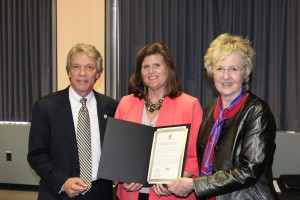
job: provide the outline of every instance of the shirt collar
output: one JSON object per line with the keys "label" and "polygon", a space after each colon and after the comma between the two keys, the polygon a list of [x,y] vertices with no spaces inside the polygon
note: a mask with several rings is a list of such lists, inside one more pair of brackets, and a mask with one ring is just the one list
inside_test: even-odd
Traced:
{"label": "shirt collar", "polygon": [[92,90],[86,97],[82,97],[76,93],[74,89],[70,86],[69,89],[69,94],[70,98],[74,99],[75,101],[80,103],[80,101],[82,98],[86,98],[87,100],[87,104],[91,99],[93,95],[94,97],[94,93]]}

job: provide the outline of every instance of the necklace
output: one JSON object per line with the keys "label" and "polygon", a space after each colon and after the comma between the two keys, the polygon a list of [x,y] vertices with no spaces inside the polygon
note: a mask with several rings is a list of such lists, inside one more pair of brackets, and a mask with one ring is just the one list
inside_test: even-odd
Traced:
{"label": "necklace", "polygon": [[164,97],[158,100],[159,101],[155,104],[152,103],[148,97],[147,97],[145,101],[145,105],[148,111],[152,112],[151,113],[155,111],[156,110],[160,110],[161,107],[164,100]]}

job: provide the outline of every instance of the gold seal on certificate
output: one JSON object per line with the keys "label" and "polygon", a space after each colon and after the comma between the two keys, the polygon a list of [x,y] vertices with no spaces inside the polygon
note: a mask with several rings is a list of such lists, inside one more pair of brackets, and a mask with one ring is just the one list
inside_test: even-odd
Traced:
{"label": "gold seal on certificate", "polygon": [[147,182],[150,184],[160,183],[165,184],[170,182],[181,177],[182,176],[183,164],[185,156],[185,146],[188,135],[188,128],[185,126],[178,126],[176,127],[159,128],[155,131],[153,140],[149,167],[148,172]]}

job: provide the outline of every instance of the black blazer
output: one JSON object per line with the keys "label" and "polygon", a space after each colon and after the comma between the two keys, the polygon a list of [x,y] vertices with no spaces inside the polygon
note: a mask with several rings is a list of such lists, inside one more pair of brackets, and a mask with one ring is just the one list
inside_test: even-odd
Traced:
{"label": "black blazer", "polygon": [[[254,95],[250,93],[245,103],[235,115],[224,122],[221,134],[214,150],[213,165],[213,175],[201,177],[194,179],[194,188],[198,199],[205,199],[216,195],[218,200],[245,200],[274,200],[278,198],[273,185],[272,166],[275,149],[276,123],[271,111],[266,103]],[[200,170],[202,164],[203,156],[208,139],[214,123],[214,111],[217,101],[217,99],[206,107],[197,142],[197,152]]]}
{"label": "black blazer", "polygon": [[[27,157],[29,163],[36,173],[41,177],[39,191],[39,199],[59,199],[62,195],[57,195],[66,180],[71,177],[79,177],[80,168],[79,167],[79,159],[77,149],[76,137],[69,96],[69,87],[61,91],[56,92],[42,98],[35,103],[33,111],[29,140],[29,151]],[[103,143],[103,142],[107,119],[109,117],[114,117],[118,102],[111,98],[93,91],[97,102],[97,109],[100,131],[100,142]],[[107,181],[107,187],[111,188],[112,186],[110,181]]]}

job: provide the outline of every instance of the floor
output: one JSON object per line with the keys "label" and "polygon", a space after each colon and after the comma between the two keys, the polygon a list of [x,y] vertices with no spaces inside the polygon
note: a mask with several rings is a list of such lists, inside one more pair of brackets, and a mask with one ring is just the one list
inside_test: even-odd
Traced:
{"label": "floor", "polygon": [[37,198],[37,192],[30,191],[26,191],[10,190],[5,190],[1,189],[0,192],[0,200],[36,200]]}
{"label": "floor", "polygon": [[[37,200],[38,192],[30,190],[29,191],[23,190],[5,189],[0,189],[0,200]],[[118,200],[114,192],[113,200]]]}

